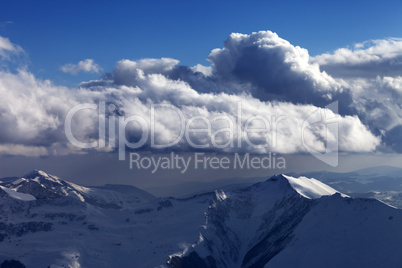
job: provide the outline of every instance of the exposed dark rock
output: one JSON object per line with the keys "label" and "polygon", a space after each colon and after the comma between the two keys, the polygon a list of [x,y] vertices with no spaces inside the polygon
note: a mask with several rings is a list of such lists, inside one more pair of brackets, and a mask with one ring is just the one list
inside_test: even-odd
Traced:
{"label": "exposed dark rock", "polygon": [[26,266],[24,264],[17,260],[5,260],[1,265],[0,267],[3,268],[25,268]]}

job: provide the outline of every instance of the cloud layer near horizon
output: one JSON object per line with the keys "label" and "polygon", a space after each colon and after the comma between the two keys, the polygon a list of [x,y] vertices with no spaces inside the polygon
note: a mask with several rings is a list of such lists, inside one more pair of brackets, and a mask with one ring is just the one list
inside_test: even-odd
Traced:
{"label": "cloud layer near horizon", "polygon": [[[120,60],[111,74],[105,74],[101,80],[84,82],[77,88],[70,89],[37,79],[27,70],[21,69],[13,73],[6,70],[0,72],[0,153],[34,156],[75,153],[85,151],[70,144],[64,132],[64,120],[69,110],[76,105],[84,103],[97,104],[104,101],[107,106],[107,118],[123,119],[133,115],[142,116],[145,125],[151,125],[151,105],[162,105],[166,106],[156,110],[154,130],[155,144],[167,144],[177,137],[181,128],[179,122],[190,124],[192,128],[206,129],[205,117],[211,124],[211,132],[191,133],[167,149],[182,151],[205,150],[214,152],[289,153],[306,152],[306,146],[318,151],[325,151],[326,144],[339,137],[339,150],[346,152],[369,152],[377,149],[399,152],[399,141],[401,110],[399,103],[402,92],[402,79],[391,72],[376,76],[340,77],[321,70],[320,62],[325,65],[335,61],[324,55],[311,58],[307,50],[291,44],[274,33],[268,31],[249,34],[231,34],[221,49],[214,49],[209,56],[211,66],[180,66],[178,60],[166,58],[158,59],[143,59],[138,61]],[[87,109],[75,114],[72,127],[74,135],[79,141],[95,141],[98,137],[98,112]],[[335,117],[334,113],[324,107],[338,100],[340,117],[336,118],[339,128],[339,135],[332,130],[328,131],[322,122],[308,126],[304,123],[313,115],[326,114],[330,119]],[[126,138],[133,142],[138,140],[145,131],[137,124],[127,124]],[[268,132],[255,131],[246,135],[247,128],[269,128]],[[153,151],[149,137],[141,148]],[[236,130],[231,138],[228,131],[219,131],[226,127]],[[365,58],[362,54],[372,52],[367,48],[361,51],[358,58]],[[114,148],[98,148],[102,151],[108,151]],[[233,146],[228,143],[230,139],[236,141]],[[182,113],[183,119],[178,115],[177,110]],[[396,48],[393,55],[399,56]]]}

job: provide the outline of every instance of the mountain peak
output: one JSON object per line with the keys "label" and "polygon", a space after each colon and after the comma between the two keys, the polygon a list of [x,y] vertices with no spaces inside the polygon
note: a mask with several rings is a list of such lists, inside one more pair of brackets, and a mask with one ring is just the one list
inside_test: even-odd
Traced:
{"label": "mountain peak", "polygon": [[22,177],[27,179],[31,178],[40,177],[49,177],[49,175],[45,172],[41,170],[35,169],[22,176]]}
{"label": "mountain peak", "polygon": [[67,185],[67,182],[63,180],[56,176],[51,175],[41,170],[35,169],[30,172],[26,174],[19,179],[13,182],[14,185],[17,185],[23,182],[28,182],[26,181],[34,182],[38,183],[44,186],[52,188],[52,187],[65,186]]}
{"label": "mountain peak", "polygon": [[66,197],[70,197],[76,200],[100,207],[105,208],[111,208],[116,209],[124,207],[132,207],[149,201],[155,199],[155,197],[144,191],[133,186],[125,185],[111,185],[87,187],[78,185],[74,183],[66,181],[56,176],[47,173],[41,170],[35,169],[23,176],[1,184],[6,189],[13,191],[9,193],[19,193],[28,194],[34,198],[39,199],[45,199],[49,200]]}
{"label": "mountain peak", "polygon": [[269,181],[286,181],[290,186],[294,190],[302,196],[309,199],[315,199],[319,198],[323,196],[332,195],[338,193],[345,197],[349,196],[340,193],[331,187],[313,178],[309,178],[302,176],[298,178],[282,174],[276,175],[270,178]]}

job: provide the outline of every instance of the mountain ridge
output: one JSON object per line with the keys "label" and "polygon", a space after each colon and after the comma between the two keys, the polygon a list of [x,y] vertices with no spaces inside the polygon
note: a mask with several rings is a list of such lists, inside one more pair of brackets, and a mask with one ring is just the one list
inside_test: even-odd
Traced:
{"label": "mountain ridge", "polygon": [[[304,177],[297,178],[286,175],[276,175],[256,184],[228,191],[218,190],[186,198],[151,198],[135,188],[118,185],[85,187],[70,183],[52,175],[37,170],[10,182],[2,182],[0,192],[0,247],[0,263],[7,260],[17,260],[28,266],[55,267],[69,266],[74,267],[231,267],[293,267],[300,262],[311,267],[321,267],[327,264],[327,258],[336,259],[335,265],[375,267],[369,263],[378,264],[378,260],[388,267],[401,266],[402,260],[397,249],[402,246],[402,211],[388,206],[374,199],[351,198],[317,180]],[[18,200],[2,189],[8,185],[15,194],[21,191],[41,197],[34,200]],[[357,262],[349,255],[335,255],[339,246],[345,247],[358,258]],[[374,250],[377,244],[383,247],[377,254]],[[372,254],[363,260],[364,253],[368,251]],[[25,186],[30,181],[35,187]],[[50,197],[44,197],[43,193],[49,193]],[[45,192],[38,192],[42,187]],[[387,244],[381,238],[386,238]]]}

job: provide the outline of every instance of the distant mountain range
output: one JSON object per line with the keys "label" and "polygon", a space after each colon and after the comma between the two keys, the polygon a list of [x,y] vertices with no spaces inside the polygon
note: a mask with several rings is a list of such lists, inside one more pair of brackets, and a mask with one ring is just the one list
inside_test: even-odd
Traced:
{"label": "distant mountain range", "polygon": [[[402,267],[402,211],[372,198],[352,198],[349,190],[346,195],[333,186],[338,185],[377,184],[376,178],[398,178],[398,169],[393,173],[379,174],[369,170],[360,171],[341,178],[329,173],[324,178],[321,173],[315,173],[315,179],[300,176],[278,175],[252,185],[234,185],[212,191],[202,191],[198,194],[184,198],[158,198],[133,186],[111,185],[92,187],[79,186],[39,170],[35,170],[21,177],[0,179],[0,267],[231,267]],[[385,167],[381,173],[390,171]]]}
{"label": "distant mountain range", "polygon": [[[354,197],[369,197],[376,198],[391,205],[402,208],[402,168],[387,166],[378,166],[345,173],[340,173],[324,171],[300,173],[288,173],[287,175],[296,177],[305,176],[309,178],[314,178],[329,185],[333,188],[341,192],[346,193]],[[222,179],[209,182],[203,181],[193,181],[170,186],[158,187],[154,187],[146,189],[157,196],[172,196],[181,198],[212,191],[219,189],[226,191],[247,187],[259,182],[265,181],[267,177],[253,177],[251,178],[234,178]]]}

